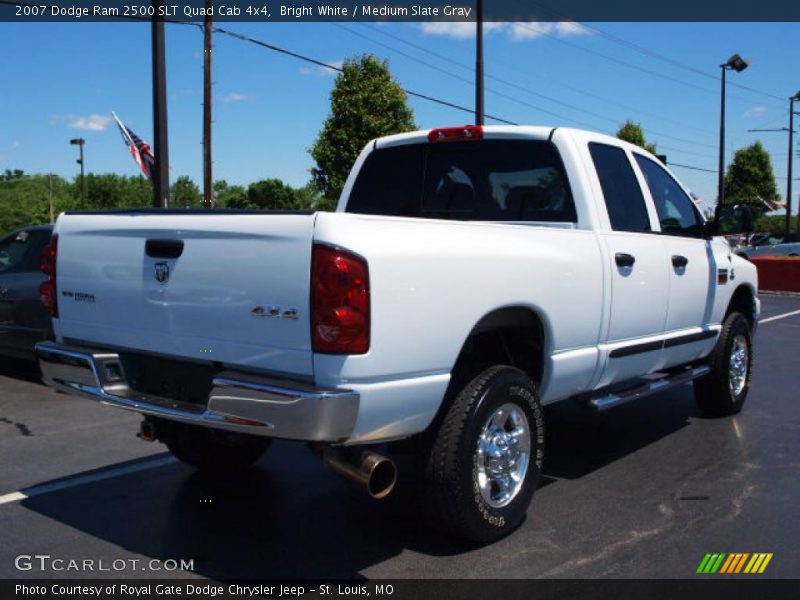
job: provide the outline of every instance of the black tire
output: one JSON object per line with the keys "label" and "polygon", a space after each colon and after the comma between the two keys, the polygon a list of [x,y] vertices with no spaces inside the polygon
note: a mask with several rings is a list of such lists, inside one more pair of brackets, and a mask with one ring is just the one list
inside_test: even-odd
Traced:
{"label": "black tire", "polygon": [[[705,416],[715,417],[727,416],[740,413],[749,390],[753,360],[753,355],[750,323],[742,313],[732,312],[726,318],[716,345],[709,358],[710,373],[694,382],[695,401]],[[735,379],[731,374],[733,353],[740,341],[745,344],[744,353],[739,355],[746,357],[744,381],[737,386]]]}
{"label": "black tire", "polygon": [[[508,366],[492,366],[466,384],[448,409],[433,442],[425,470],[424,503],[435,525],[459,537],[483,543],[491,542],[509,533],[522,523],[541,474],[544,442],[544,422],[536,386],[524,372]],[[477,450],[481,434],[491,427],[490,418],[506,405],[512,405],[499,415],[500,421],[506,413],[508,421],[493,434],[502,436],[511,422],[516,432],[522,422],[520,415],[524,415],[528,431],[529,449],[526,469],[519,473],[521,484],[516,487],[512,480],[500,477],[517,489],[502,504],[493,494],[502,490],[491,476],[491,460]],[[503,464],[503,469],[518,468],[522,461],[519,457]],[[505,441],[503,446],[483,446],[489,448],[506,448]]]}
{"label": "black tire", "polygon": [[174,456],[183,462],[202,471],[230,471],[243,470],[255,463],[269,447],[272,440],[267,438],[186,425],[172,428],[168,436],[161,438]]}

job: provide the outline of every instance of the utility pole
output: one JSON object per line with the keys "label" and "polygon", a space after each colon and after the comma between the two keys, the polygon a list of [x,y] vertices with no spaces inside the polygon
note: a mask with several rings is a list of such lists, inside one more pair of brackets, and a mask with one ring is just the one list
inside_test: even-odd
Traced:
{"label": "utility pole", "polygon": [[483,0],[477,0],[476,13],[476,58],[475,81],[475,125],[483,126],[484,122],[484,94],[483,51]]}
{"label": "utility pole", "polygon": [[[788,160],[787,190],[786,205],[786,220],[785,225],[787,239],[791,232],[791,219],[792,195],[792,168],[794,160],[793,152],[794,104],[795,101],[800,100],[800,90],[795,95],[789,98],[790,103],[789,108],[789,122],[788,143],[789,147]],[[799,235],[800,233],[800,200],[798,206],[798,224],[797,229]]]}
{"label": "utility pole", "polygon": [[212,148],[211,146],[212,138],[212,20],[213,0],[206,0],[206,13],[204,27],[204,100],[203,123],[203,152],[204,174],[204,208],[213,208]]}
{"label": "utility pole", "polygon": [[155,208],[167,208],[169,191],[169,165],[166,90],[165,44],[164,21],[158,17],[161,0],[152,0],[154,15],[152,19],[152,54],[154,137],[154,170],[152,178],[154,189],[153,204]]}

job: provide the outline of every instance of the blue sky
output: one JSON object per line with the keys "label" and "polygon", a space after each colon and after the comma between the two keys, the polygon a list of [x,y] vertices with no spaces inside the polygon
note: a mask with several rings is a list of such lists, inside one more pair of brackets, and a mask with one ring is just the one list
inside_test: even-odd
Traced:
{"label": "blue sky", "polygon": [[[611,133],[627,118],[638,121],[671,163],[716,169],[719,113],[719,65],[735,51],[754,60],[749,70],[729,74],[729,82],[751,88],[728,87],[727,155],[759,138],[771,153],[781,195],[785,194],[788,150],[786,133],[749,133],[747,129],[788,127],[788,97],[800,89],[795,50],[800,31],[798,23],[643,23],[531,24],[487,24],[485,43],[486,71],[486,112],[520,123],[575,126]],[[70,137],[85,137],[86,170],[133,175],[138,171],[109,115],[113,109],[137,135],[152,143],[152,119],[149,24],[132,23],[0,23],[0,55],[4,56],[0,92],[0,169],[13,168],[72,177],[77,173],[77,148],[68,144]],[[312,164],[308,151],[327,113],[335,73],[217,33],[214,51],[214,178],[241,184],[274,176],[298,187],[307,182]],[[223,23],[222,27],[331,63],[365,51],[389,60],[393,75],[404,87],[469,107],[473,101],[474,24],[421,24]],[[166,25],[171,180],[185,174],[201,182],[202,32],[194,26]],[[470,123],[471,115],[413,98],[409,100],[420,128]],[[674,167],[677,176],[703,198],[713,201],[716,194],[716,174]]]}

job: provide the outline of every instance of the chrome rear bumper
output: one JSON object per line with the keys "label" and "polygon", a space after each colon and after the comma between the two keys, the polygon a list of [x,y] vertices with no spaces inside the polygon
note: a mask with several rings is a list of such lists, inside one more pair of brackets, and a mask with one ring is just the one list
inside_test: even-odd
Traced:
{"label": "chrome rear bumper", "polygon": [[357,392],[346,390],[323,390],[301,382],[273,379],[231,371],[221,372],[214,377],[206,405],[180,402],[167,398],[137,392],[128,385],[120,356],[115,352],[76,346],[68,346],[52,342],[41,342],[36,345],[36,355],[45,383],[53,388],[92,399],[110,405],[165,419],[214,428],[265,436],[312,441],[341,442],[350,436],[358,414],[359,396]]}

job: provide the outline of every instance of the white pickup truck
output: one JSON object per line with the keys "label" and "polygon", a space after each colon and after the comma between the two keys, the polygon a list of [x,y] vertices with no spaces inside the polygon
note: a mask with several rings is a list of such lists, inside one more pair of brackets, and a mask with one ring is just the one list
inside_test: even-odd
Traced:
{"label": "white pickup truck", "polygon": [[542,470],[544,435],[542,405],[571,398],[596,411],[694,380],[697,403],[706,415],[737,414],[748,392],[752,360],[752,336],[760,315],[755,267],[732,253],[714,221],[706,223],[687,192],[653,155],[617,139],[567,128],[466,126],[389,136],[367,144],[352,170],[335,213],[156,210],[61,214],[43,261],[42,301],[52,310],[56,341],[37,344],[42,377],[52,387],[146,415],[139,436],[163,441],[178,458],[196,467],[232,469],[254,463],[275,437],[310,442],[326,463],[364,485],[374,498],[386,495],[395,483],[395,463],[375,451],[388,442],[419,453],[426,505],[437,524],[463,537],[490,542],[522,523]]}

